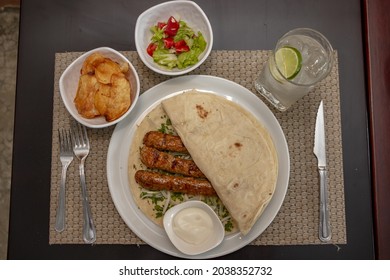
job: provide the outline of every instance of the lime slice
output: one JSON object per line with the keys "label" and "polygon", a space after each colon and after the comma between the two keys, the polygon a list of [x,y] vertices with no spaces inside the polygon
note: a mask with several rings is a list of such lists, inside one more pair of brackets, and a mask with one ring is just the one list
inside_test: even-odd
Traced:
{"label": "lime slice", "polygon": [[289,46],[285,46],[277,50],[275,54],[275,59],[276,65],[280,72],[285,78],[290,80],[294,78],[299,72],[301,68],[302,61],[302,57],[299,51],[295,48]]}

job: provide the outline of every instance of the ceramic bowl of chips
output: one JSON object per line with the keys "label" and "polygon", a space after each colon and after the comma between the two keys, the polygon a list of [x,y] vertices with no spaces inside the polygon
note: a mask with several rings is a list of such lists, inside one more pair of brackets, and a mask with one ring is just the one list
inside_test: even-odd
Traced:
{"label": "ceramic bowl of chips", "polygon": [[135,69],[129,60],[121,53],[113,49],[106,47],[101,47],[89,51],[83,54],[73,61],[66,69],[61,76],[59,82],[60,95],[64,104],[70,115],[80,123],[91,128],[101,128],[113,125],[124,119],[133,109],[136,105],[139,96],[140,86],[139,78]]}
{"label": "ceramic bowl of chips", "polygon": [[207,58],[211,52],[213,44],[213,33],[211,25],[206,15],[199,5],[192,1],[169,1],[154,6],[146,10],[138,17],[135,27],[135,45],[140,58],[149,69],[160,74],[172,76],[181,75],[192,71],[200,66]]}

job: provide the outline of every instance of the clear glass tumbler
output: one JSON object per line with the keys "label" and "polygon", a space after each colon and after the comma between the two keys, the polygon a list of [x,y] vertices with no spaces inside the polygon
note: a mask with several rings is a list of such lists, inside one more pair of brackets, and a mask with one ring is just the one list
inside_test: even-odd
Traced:
{"label": "clear glass tumbler", "polygon": [[255,89],[280,111],[284,111],[314,88],[316,84],[327,76],[330,72],[334,62],[334,52],[332,47],[328,40],[319,32],[308,28],[298,28],[288,32],[278,41],[274,50],[259,76],[255,81]]}

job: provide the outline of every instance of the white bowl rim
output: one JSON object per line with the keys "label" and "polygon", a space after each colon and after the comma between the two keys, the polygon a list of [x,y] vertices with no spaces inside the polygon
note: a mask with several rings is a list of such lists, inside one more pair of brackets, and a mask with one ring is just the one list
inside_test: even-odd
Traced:
{"label": "white bowl rim", "polygon": [[[170,1],[158,4],[149,8],[139,15],[136,22],[135,29],[135,42],[136,48],[140,58],[147,67],[152,70],[160,74],[168,75],[173,76],[182,75],[192,71],[200,66],[208,57],[211,52],[213,44],[213,34],[212,27],[209,20],[207,16],[198,4],[192,1],[184,0],[178,0],[174,1]],[[156,9],[166,6],[173,5],[177,5],[178,3],[191,5],[195,7],[206,20],[207,27],[210,32],[210,39],[206,48],[205,53],[201,60],[199,60],[197,64],[191,66],[184,69],[180,71],[171,71],[162,69],[155,66],[151,64],[145,59],[144,54],[144,50],[140,46],[137,37],[138,32],[137,31],[139,28],[141,19],[147,14]]]}
{"label": "white bowl rim", "polygon": [[[72,117],[77,121],[87,127],[92,128],[102,128],[117,124],[119,122],[122,120],[130,113],[137,103],[140,92],[140,83],[138,74],[135,68],[129,60],[122,54],[118,51],[109,47],[99,47],[85,52],[74,60],[72,62],[64,71],[61,76],[59,80],[59,89],[61,98],[66,108]],[[74,66],[76,64],[81,60],[86,58],[89,55],[94,52],[98,52],[100,51],[107,51],[115,54],[128,63],[134,77],[136,84],[137,89],[134,95],[134,99],[130,107],[122,116],[117,119],[113,121],[100,124],[91,124],[87,118],[83,118],[80,114],[74,112],[73,108],[71,106],[65,99],[64,79]]]}

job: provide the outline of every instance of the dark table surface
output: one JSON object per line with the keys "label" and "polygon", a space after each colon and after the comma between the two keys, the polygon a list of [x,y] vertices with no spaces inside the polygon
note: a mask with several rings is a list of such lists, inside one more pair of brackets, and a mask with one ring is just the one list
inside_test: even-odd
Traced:
{"label": "dark table surface", "polygon": [[[8,259],[152,259],[173,258],[148,246],[116,245],[49,245],[49,214],[53,94],[54,78],[54,56],[56,52],[85,51],[104,45],[119,50],[135,50],[134,37],[135,22],[141,12],[162,1],[88,0],[53,1],[49,0],[33,0],[21,2],[21,12],[14,141],[11,204],[8,252]],[[341,1],[337,0],[314,1],[310,0],[281,1],[265,0],[241,1],[218,1],[196,0],[209,17],[214,33],[214,50],[241,50],[272,49],[278,38],[289,30],[298,27],[309,27],[320,31],[327,37],[338,52],[339,62],[346,215],[347,233],[347,244],[337,247],[333,245],[275,246],[247,246],[223,258],[234,259],[375,259],[375,243],[370,155],[369,115],[365,66],[364,3],[358,0]]]}

